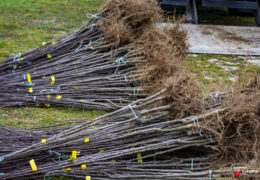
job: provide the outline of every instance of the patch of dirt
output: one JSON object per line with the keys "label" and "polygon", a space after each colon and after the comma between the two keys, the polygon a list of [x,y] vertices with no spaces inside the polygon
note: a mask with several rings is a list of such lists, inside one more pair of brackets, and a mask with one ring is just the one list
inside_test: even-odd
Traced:
{"label": "patch of dirt", "polygon": [[251,41],[247,39],[242,38],[244,37],[239,36],[235,33],[230,32],[216,26],[206,26],[202,27],[202,33],[206,35],[210,35],[214,33],[212,32],[216,32],[218,37],[222,40],[225,41],[235,41],[241,43],[251,43]]}

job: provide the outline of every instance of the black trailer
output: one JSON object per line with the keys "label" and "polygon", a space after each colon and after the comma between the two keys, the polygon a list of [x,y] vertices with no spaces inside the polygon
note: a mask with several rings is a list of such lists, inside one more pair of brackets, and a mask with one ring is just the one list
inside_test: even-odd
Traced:
{"label": "black trailer", "polygon": [[241,10],[246,10],[251,12],[254,14],[256,22],[257,25],[260,26],[260,0],[233,0],[159,0],[160,4],[163,6],[184,6],[186,9],[187,21],[196,24],[198,23],[197,6],[200,5],[203,7],[209,7],[228,8],[232,13],[232,11]]}

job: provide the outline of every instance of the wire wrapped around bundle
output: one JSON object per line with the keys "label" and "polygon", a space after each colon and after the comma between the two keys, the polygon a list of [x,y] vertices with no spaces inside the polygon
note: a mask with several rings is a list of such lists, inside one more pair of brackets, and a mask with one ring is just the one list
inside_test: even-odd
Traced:
{"label": "wire wrapped around bundle", "polygon": [[[107,52],[89,51],[88,47],[77,52],[71,52],[61,56],[40,63],[39,66],[24,68],[13,73],[6,74],[1,77],[3,86],[0,91],[1,106],[52,106],[83,107],[89,109],[105,110],[110,111],[120,108],[138,99],[143,98],[158,91],[165,79],[179,73],[183,68],[182,62],[185,57],[186,42],[185,41],[186,35],[177,25],[171,29],[166,28],[159,30],[153,28],[143,33],[135,42]],[[182,36],[182,38],[175,38],[178,36]],[[161,43],[160,39],[164,40]]]}

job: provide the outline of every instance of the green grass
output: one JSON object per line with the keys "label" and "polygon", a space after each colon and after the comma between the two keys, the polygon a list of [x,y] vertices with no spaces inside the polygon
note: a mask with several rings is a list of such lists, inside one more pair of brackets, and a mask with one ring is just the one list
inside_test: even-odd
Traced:
{"label": "green grass", "polygon": [[210,86],[216,84],[223,83],[229,85],[235,85],[239,83],[246,83],[256,75],[260,76],[260,67],[258,66],[247,63],[245,59],[241,58],[240,56],[232,55],[224,55],[202,54],[196,54],[198,55],[186,57],[186,60],[188,65],[188,69],[190,70],[203,86]]}
{"label": "green grass", "polygon": [[95,13],[100,5],[102,4],[103,0],[0,0],[0,10],[1,14],[0,19],[0,60],[11,55],[28,50],[40,45],[42,41],[47,41],[54,38],[75,30],[86,23],[88,19],[85,15],[87,13]]}
{"label": "green grass", "polygon": [[6,125],[10,125],[18,127],[27,127],[25,128],[48,126],[61,123],[62,121],[73,120],[77,120],[81,121],[83,119],[87,120],[96,118],[105,114],[105,112],[93,110],[92,111],[88,110],[80,109],[76,108],[54,107],[49,108],[29,107],[23,107],[19,108],[4,108],[0,109],[0,124]]}

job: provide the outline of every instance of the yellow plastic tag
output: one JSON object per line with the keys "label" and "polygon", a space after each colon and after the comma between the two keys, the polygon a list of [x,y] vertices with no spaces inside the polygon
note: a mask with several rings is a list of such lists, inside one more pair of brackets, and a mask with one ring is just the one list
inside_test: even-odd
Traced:
{"label": "yellow plastic tag", "polygon": [[37,167],[34,160],[33,159],[29,161],[30,165],[31,165],[32,171],[35,171],[33,172],[37,171]]}
{"label": "yellow plastic tag", "polygon": [[55,77],[53,76],[51,76],[51,84],[55,84]]}
{"label": "yellow plastic tag", "polygon": [[51,59],[52,58],[51,54],[47,54],[48,59]]}
{"label": "yellow plastic tag", "polygon": [[29,84],[32,84],[31,78],[30,74],[27,74],[27,80]]}
{"label": "yellow plastic tag", "polygon": [[23,57],[19,59],[22,61],[25,59]]}
{"label": "yellow plastic tag", "polygon": [[47,95],[47,98],[48,100],[51,99],[51,95]]}
{"label": "yellow plastic tag", "polygon": [[85,141],[83,142],[87,143],[91,140],[88,138],[87,138],[83,140]]}
{"label": "yellow plastic tag", "polygon": [[128,133],[132,133],[131,129],[130,131],[129,129]]}
{"label": "yellow plastic tag", "polygon": [[62,98],[62,96],[60,95],[56,95],[56,99],[58,100]]}
{"label": "yellow plastic tag", "polygon": [[43,47],[46,46],[46,42],[42,42],[42,45]]}
{"label": "yellow plastic tag", "polygon": [[86,169],[86,164],[82,164],[81,167],[82,169]]}
{"label": "yellow plastic tag", "polygon": [[65,169],[68,171],[69,171],[72,169],[70,168]]}
{"label": "yellow plastic tag", "polygon": [[142,161],[142,157],[141,153],[137,153],[137,158],[139,163],[140,163],[144,162]]}
{"label": "yellow plastic tag", "polygon": [[111,160],[111,162],[116,162],[116,160]]}
{"label": "yellow plastic tag", "polygon": [[86,176],[85,180],[91,180],[91,176]]}
{"label": "yellow plastic tag", "polygon": [[136,146],[131,146],[132,149],[136,148],[134,147]]}
{"label": "yellow plastic tag", "polygon": [[52,45],[55,45],[57,43],[54,41],[52,41]]}
{"label": "yellow plastic tag", "polygon": [[36,104],[37,107],[41,105],[37,104]]}
{"label": "yellow plastic tag", "polygon": [[42,76],[43,79],[47,77],[46,76]]}
{"label": "yellow plastic tag", "polygon": [[76,159],[77,157],[77,151],[72,151],[72,155],[71,153],[69,160],[68,158],[68,161],[72,161]]}
{"label": "yellow plastic tag", "polygon": [[33,92],[33,88],[31,86],[29,89],[29,93],[32,93]]}
{"label": "yellow plastic tag", "polygon": [[76,90],[80,89],[78,87],[74,87],[75,91]]}
{"label": "yellow plastic tag", "polygon": [[105,151],[104,150],[102,147],[100,150],[101,153]]}
{"label": "yellow plastic tag", "polygon": [[43,139],[41,140],[42,144],[46,144],[47,140],[45,139]]}
{"label": "yellow plastic tag", "polygon": [[45,103],[44,105],[47,107],[50,107],[50,104]]}

